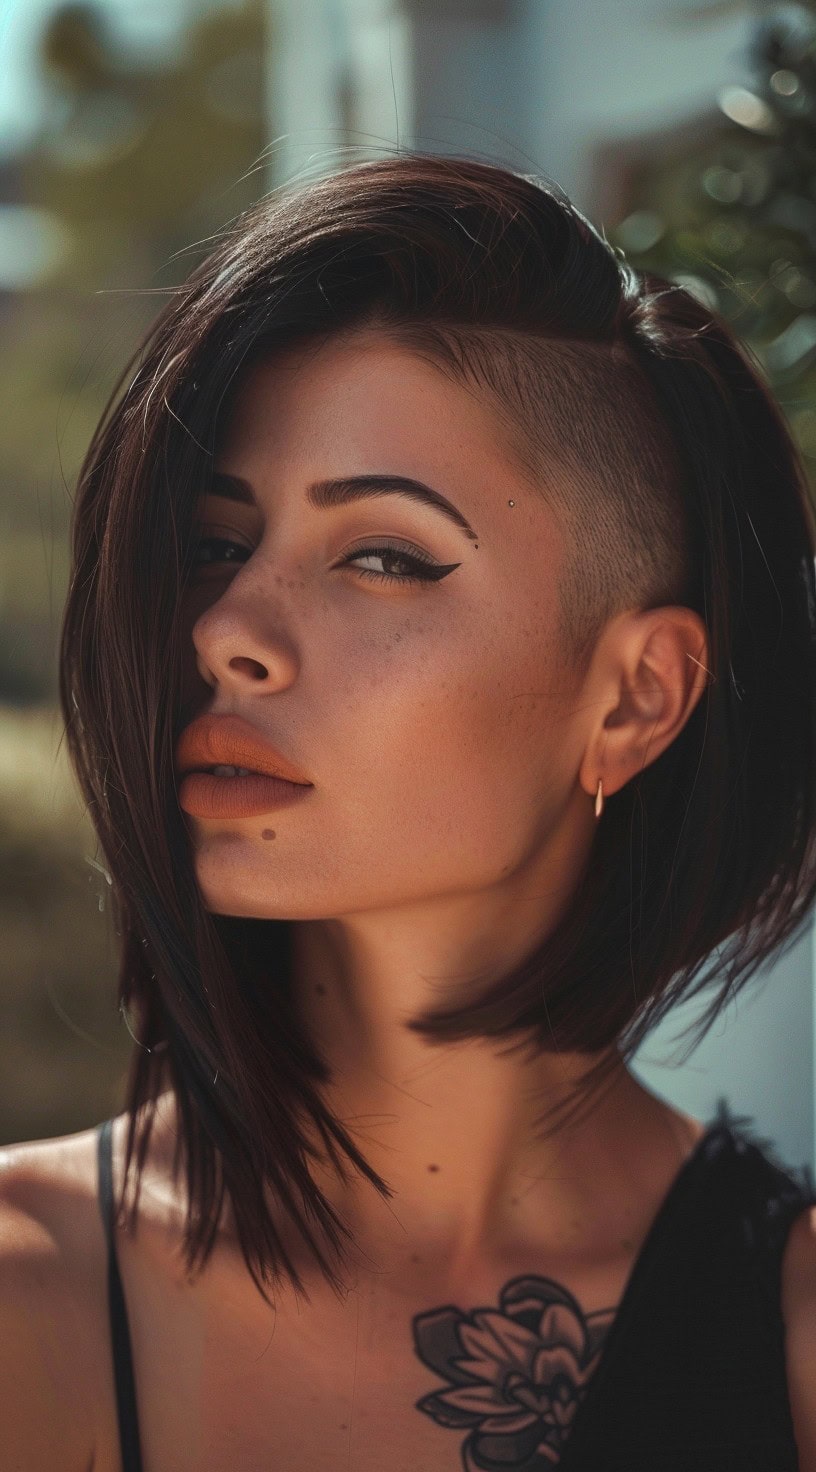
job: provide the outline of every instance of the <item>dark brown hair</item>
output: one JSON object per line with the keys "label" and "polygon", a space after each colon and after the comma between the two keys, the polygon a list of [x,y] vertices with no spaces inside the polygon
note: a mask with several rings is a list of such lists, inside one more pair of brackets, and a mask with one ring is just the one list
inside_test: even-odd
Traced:
{"label": "dark brown hair", "polygon": [[573,1098],[592,1098],[620,1056],[627,1060],[669,1009],[710,983],[712,955],[719,985],[694,1042],[768,957],[795,942],[816,896],[814,781],[816,587],[814,518],[796,445],[758,364],[721,317],[677,284],[634,270],[551,181],[482,161],[399,151],[269,195],[231,224],[210,255],[173,294],[117,385],[81,468],[73,516],[71,576],[61,635],[60,696],[69,751],[107,862],[120,955],[120,1004],[139,1020],[125,1103],[130,1116],[126,1169],[141,1180],[156,1096],[170,1086],[177,1101],[188,1201],[185,1237],[188,1270],[209,1258],[225,1198],[231,1203],[242,1252],[259,1292],[283,1275],[309,1299],[269,1209],[269,1192],[291,1215],[335,1293],[351,1233],[312,1180],[307,1159],[318,1136],[342,1176],[350,1159],[386,1198],[392,1193],[319,1097],[329,1071],[297,1026],[287,985],[291,922],[216,916],[204,907],[176,792],[174,745],[191,716],[179,696],[184,649],[178,612],[189,572],[194,513],[211,472],[218,428],[250,362],[292,345],[371,325],[479,392],[498,410],[517,464],[569,528],[569,553],[559,596],[567,658],[584,669],[601,629],[617,610],[681,603],[699,612],[709,637],[708,687],[676,741],[607,802],[583,878],[563,919],[524,963],[407,1024],[430,1041],[506,1037],[510,1046],[604,1054]]}

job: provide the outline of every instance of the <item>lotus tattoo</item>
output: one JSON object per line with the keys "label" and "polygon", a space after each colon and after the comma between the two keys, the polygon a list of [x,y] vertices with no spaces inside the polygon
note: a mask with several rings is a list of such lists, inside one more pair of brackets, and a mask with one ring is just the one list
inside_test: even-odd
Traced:
{"label": "lotus tattoo", "polygon": [[499,1309],[481,1307],[466,1313],[450,1305],[413,1317],[415,1348],[423,1363],[452,1386],[426,1395],[414,1405],[442,1426],[470,1432],[461,1449],[464,1472],[551,1472],[559,1459],[588,1380],[596,1367],[615,1310],[603,1310],[585,1316],[573,1295],[548,1278],[524,1276],[512,1279],[501,1292]]}

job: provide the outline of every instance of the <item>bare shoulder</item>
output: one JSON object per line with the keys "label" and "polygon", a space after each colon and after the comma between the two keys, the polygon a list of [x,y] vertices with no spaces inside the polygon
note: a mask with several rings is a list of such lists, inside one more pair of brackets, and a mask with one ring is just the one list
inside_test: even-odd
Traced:
{"label": "bare shoulder", "polygon": [[18,1143],[0,1148],[0,1423],[3,1427],[4,1458],[20,1472],[43,1472],[58,1466],[69,1472],[91,1472],[95,1460],[100,1379],[106,1372],[99,1311],[104,1300],[104,1234],[95,1201],[95,1131],[55,1139]]}
{"label": "bare shoulder", "polygon": [[789,1397],[799,1457],[800,1472],[816,1472],[816,1207],[808,1207],[796,1217],[790,1230],[783,1255],[781,1281],[781,1305],[785,1331],[786,1368]]}
{"label": "bare shoulder", "polygon": [[808,1206],[794,1220],[789,1232],[783,1257],[783,1299],[788,1296],[790,1309],[804,1297],[816,1303],[816,1206]]}
{"label": "bare shoulder", "polygon": [[0,1147],[0,1201],[5,1210],[23,1212],[34,1218],[38,1217],[59,1236],[70,1238],[77,1209],[81,1210],[96,1193],[96,1130],[90,1129],[75,1134],[11,1144]]}

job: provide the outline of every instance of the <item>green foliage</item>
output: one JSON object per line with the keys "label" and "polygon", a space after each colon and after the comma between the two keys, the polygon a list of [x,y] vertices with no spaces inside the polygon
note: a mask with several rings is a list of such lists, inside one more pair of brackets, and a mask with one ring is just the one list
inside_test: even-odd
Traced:
{"label": "green foliage", "polygon": [[49,211],[67,231],[68,248],[45,279],[13,296],[4,325],[4,351],[0,359],[0,400],[13,411],[4,415],[0,444],[0,700],[53,701],[56,693],[56,621],[67,587],[67,536],[73,485],[92,432],[121,368],[168,293],[211,248],[211,237],[269,186],[264,160],[265,126],[264,68],[269,38],[264,0],[247,1],[215,11],[189,27],[176,54],[145,62],[124,50],[95,6],[71,4],[53,14],[41,41],[41,69],[50,94],[49,119],[27,154],[18,161],[22,203]]}
{"label": "green foliage", "polygon": [[5,409],[0,430],[0,926],[4,938],[0,988],[0,1143],[70,1133],[121,1109],[125,1069],[133,1044],[116,1002],[115,955],[105,880],[94,859],[96,840],[65,761],[55,767],[53,750],[61,722],[56,706],[56,644],[68,575],[68,527],[76,475],[92,434],[119,373],[168,293],[210,248],[208,238],[270,186],[262,156],[266,137],[263,68],[268,41],[263,0],[247,0],[241,9],[230,5],[191,26],[177,55],[144,63],[123,51],[93,6],[72,4],[53,16],[42,40],[42,66],[53,104],[49,121],[17,168],[21,203],[50,211],[67,230],[68,249],[48,277],[4,300],[0,393]]}
{"label": "green foliage", "polygon": [[60,735],[63,724],[57,711],[0,705],[0,931],[3,937],[0,995],[0,1144],[70,1132],[120,1110],[132,1041],[127,1023],[117,1010],[115,975],[115,940],[106,883],[91,823],[80,801]]}
{"label": "green foliage", "polygon": [[186,247],[199,231],[215,229],[253,200],[263,182],[261,172],[251,172],[263,148],[263,79],[266,38],[262,0],[249,0],[242,9],[216,12],[191,30],[179,60],[160,69],[129,66],[117,52],[98,12],[87,6],[72,6],[57,14],[44,35],[44,67],[60,92],[67,116],[25,164],[26,197],[49,204],[71,228],[75,243],[68,270],[72,280],[98,288],[101,277],[127,270],[130,244],[136,238],[138,266],[145,240],[157,265],[172,251]]}
{"label": "green foliage", "polygon": [[809,473],[812,492],[816,491],[816,78],[816,4],[810,2],[772,7],[756,26],[749,49],[752,85],[723,87],[718,97],[715,125],[674,149],[660,150],[634,174],[631,207],[626,218],[605,233],[636,269],[652,270],[684,284],[723,314],[754,353],[785,411]]}

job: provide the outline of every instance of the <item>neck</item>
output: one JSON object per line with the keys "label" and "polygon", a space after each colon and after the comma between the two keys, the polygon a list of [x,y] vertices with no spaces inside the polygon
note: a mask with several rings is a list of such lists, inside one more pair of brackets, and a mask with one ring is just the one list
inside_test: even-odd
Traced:
{"label": "neck", "polygon": [[[541,1116],[561,1100],[599,1055],[551,1053],[533,1057],[486,1039],[433,1046],[405,1028],[405,1018],[430,1001],[426,977],[445,971],[438,961],[426,967],[413,941],[389,920],[390,985],[384,985],[381,948],[374,968],[363,937],[344,927],[342,947],[333,927],[306,921],[296,926],[292,942],[294,994],[300,1021],[330,1068],[331,1080],[321,1093],[367,1159],[395,1194],[385,1202],[366,1179],[354,1173],[344,1185],[329,1164],[312,1167],[316,1181],[352,1231],[364,1254],[391,1266],[419,1258],[443,1265],[450,1275],[465,1277],[475,1263],[509,1254],[518,1242],[540,1239],[544,1223],[550,1243],[575,1241],[577,1228],[591,1235],[610,1198],[622,1198],[637,1188],[645,1136],[666,1146],[665,1107],[639,1084],[619,1059],[595,1107],[583,1120],[542,1141]],[[412,956],[410,973],[397,959]]]}

